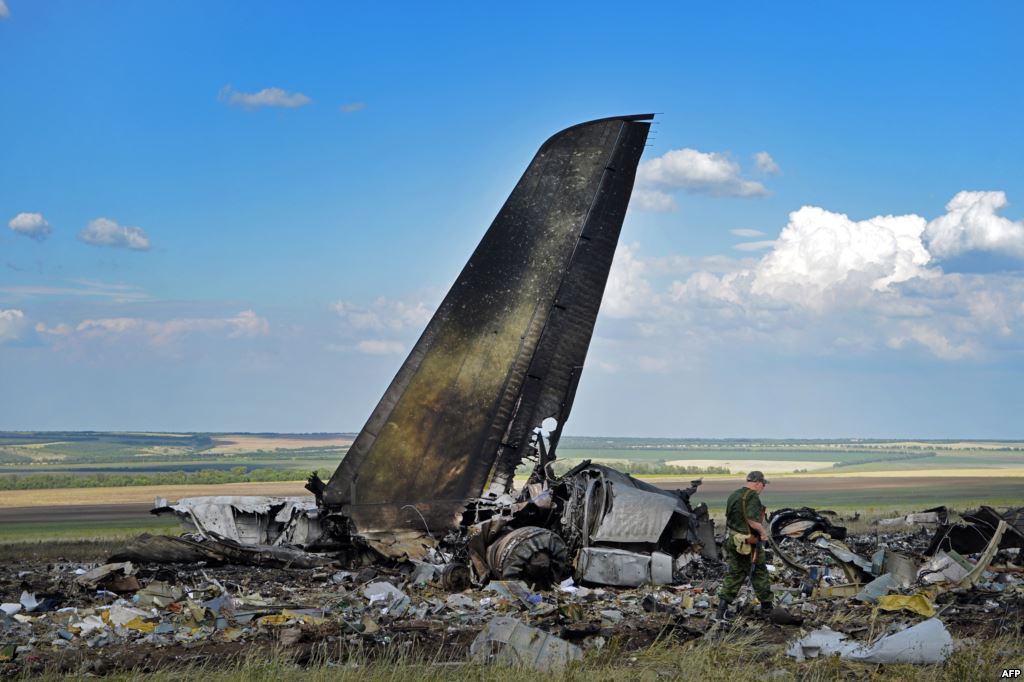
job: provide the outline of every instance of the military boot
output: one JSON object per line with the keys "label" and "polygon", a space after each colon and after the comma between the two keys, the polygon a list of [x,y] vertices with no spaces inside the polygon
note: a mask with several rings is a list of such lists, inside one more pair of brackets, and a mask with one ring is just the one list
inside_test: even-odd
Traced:
{"label": "military boot", "polygon": [[731,603],[722,599],[719,599],[716,613],[715,620],[724,622],[728,622],[729,620],[727,613],[727,610]]}

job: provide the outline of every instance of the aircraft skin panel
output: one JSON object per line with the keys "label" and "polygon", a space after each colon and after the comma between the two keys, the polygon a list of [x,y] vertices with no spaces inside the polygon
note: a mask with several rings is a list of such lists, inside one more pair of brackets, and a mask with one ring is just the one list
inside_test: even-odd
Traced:
{"label": "aircraft skin panel", "polygon": [[322,506],[346,514],[359,532],[406,527],[411,515],[404,505],[414,505],[432,530],[453,527],[467,499],[480,496],[488,482],[510,480],[534,429],[548,416],[566,417],[585,356],[651,119],[650,115],[596,120],[558,132],[542,146],[484,236],[323,492]]}

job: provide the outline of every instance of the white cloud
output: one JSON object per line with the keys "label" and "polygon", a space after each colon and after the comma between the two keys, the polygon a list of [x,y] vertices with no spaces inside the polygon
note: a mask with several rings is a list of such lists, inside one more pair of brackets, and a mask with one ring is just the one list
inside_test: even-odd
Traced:
{"label": "white cloud", "polygon": [[757,169],[763,173],[771,175],[779,174],[782,171],[778,165],[767,151],[761,151],[754,154],[753,156]]}
{"label": "white cloud", "polygon": [[645,278],[646,262],[637,257],[639,244],[621,244],[616,251],[610,272],[601,309],[602,313],[614,318],[631,317],[637,309],[647,306],[652,302],[653,294],[649,283]]}
{"label": "white cloud", "polygon": [[101,217],[89,222],[86,228],[81,231],[78,236],[81,241],[96,246],[116,248],[124,248],[132,250],[148,250],[150,246],[150,241],[142,228],[136,227],[122,226],[111,220]]}
{"label": "white cloud", "polygon": [[746,238],[753,238],[765,236],[765,232],[756,229],[740,228],[730,230],[730,233],[736,236]]}
{"label": "white cloud", "polygon": [[666,212],[675,210],[676,206],[674,198],[668,193],[657,190],[652,190],[637,188],[631,193],[630,206],[642,210],[654,212]]}
{"label": "white cloud", "polygon": [[[1024,348],[1024,277],[1018,272],[971,274],[943,272],[925,241],[927,220],[919,215],[879,216],[861,220],[808,205],[793,213],[777,239],[764,245],[771,250],[759,259],[696,259],[674,256],[640,259],[637,245],[631,245],[619,275],[625,282],[641,279],[651,305],[620,305],[630,322],[619,321],[603,332],[626,335],[651,357],[672,357],[673,362],[717,349],[746,347],[804,354],[867,353],[892,349],[927,353],[946,362],[983,359],[1002,352],[1018,356]],[[990,196],[973,218],[963,216],[964,204],[978,207],[979,199],[950,203],[950,211],[961,223],[991,215],[1004,198]]]}
{"label": "white cloud", "polygon": [[4,19],[9,17],[10,13],[5,1],[6,0],[0,0],[0,19]]}
{"label": "white cloud", "polygon": [[21,297],[68,296],[107,299],[115,303],[120,303],[147,300],[151,297],[134,285],[119,283],[108,283],[90,280],[71,280],[77,286],[54,286],[20,285],[5,287],[0,287],[0,293]]}
{"label": "white cloud", "polygon": [[29,237],[38,241],[42,241],[46,239],[52,231],[50,226],[41,213],[35,213],[23,212],[18,214],[8,222],[9,228],[19,234]]}
{"label": "white cloud", "polygon": [[308,105],[312,102],[311,98],[300,92],[290,92],[276,87],[266,88],[254,93],[248,93],[237,91],[230,85],[225,85],[220,91],[218,98],[229,105],[238,106],[249,109],[255,109],[271,107],[286,108],[297,108]]}
{"label": "white cloud", "polygon": [[762,241],[742,242],[734,245],[733,248],[742,251],[757,251],[771,248],[775,245],[775,241],[771,240],[760,240]]}
{"label": "white cloud", "polygon": [[768,195],[767,189],[759,182],[741,178],[739,166],[725,155],[717,152],[703,152],[688,148],[667,151],[660,157],[644,161],[640,164],[637,174],[637,184],[641,189],[670,190],[679,190],[716,196],[749,197]]}
{"label": "white cloud", "polygon": [[0,343],[15,340],[19,338],[26,325],[26,320],[23,311],[16,309],[0,309]]}
{"label": "white cloud", "polygon": [[924,218],[915,215],[895,216],[879,216],[861,221],[854,221],[844,214],[835,213],[816,207],[806,206],[790,214],[790,220],[775,243],[775,247],[756,267],[752,292],[807,305],[821,305],[832,290],[849,285],[860,289],[864,283],[872,290],[884,290],[891,284],[928,274],[925,268],[931,258],[921,239],[926,223]]}
{"label": "white cloud", "polygon": [[[223,333],[229,338],[253,337],[266,336],[269,332],[269,324],[267,320],[257,315],[250,309],[228,318],[178,318],[166,320],[153,320],[129,317],[88,319],[82,321],[74,327],[74,335],[83,338],[114,339],[127,336],[141,336],[157,344],[165,344],[183,336],[196,333]],[[58,325],[52,328],[42,329],[45,333],[68,336],[70,333],[66,325]]]}
{"label": "white cloud", "polygon": [[371,306],[362,306],[344,301],[333,303],[332,308],[351,330],[365,330],[397,332],[422,329],[432,316],[433,310],[421,301],[412,302],[393,300],[382,297],[375,300]]}
{"label": "white cloud", "polygon": [[354,113],[362,110],[366,108],[365,102],[359,101],[355,101],[353,102],[345,103],[339,106],[339,110],[343,113]]}
{"label": "white cloud", "polygon": [[955,195],[946,207],[948,213],[928,223],[926,234],[929,250],[938,258],[946,258],[974,250],[999,252],[1024,259],[1024,221],[1013,221],[997,214],[1008,203],[1005,193],[1001,191],[962,191]]}
{"label": "white cloud", "polygon": [[405,347],[401,342],[382,339],[369,339],[358,342],[355,347],[358,352],[375,355],[398,354],[404,353]]}

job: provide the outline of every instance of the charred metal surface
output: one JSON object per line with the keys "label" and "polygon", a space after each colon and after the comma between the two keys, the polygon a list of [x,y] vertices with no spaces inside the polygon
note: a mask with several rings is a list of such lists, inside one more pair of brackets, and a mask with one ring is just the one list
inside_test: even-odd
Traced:
{"label": "charred metal surface", "polygon": [[534,431],[550,416],[559,422],[550,439],[552,451],[569,414],[652,116],[642,115],[596,120],[558,132],[541,147],[329,482],[319,492],[325,510],[345,515],[358,533],[416,527],[438,533],[457,526],[467,499],[481,496],[488,487],[493,497],[508,490],[515,467],[534,449]]}
{"label": "charred metal surface", "polygon": [[837,540],[845,540],[848,530],[844,527],[835,525],[819,511],[808,507],[798,509],[786,508],[773,511],[768,520],[768,531],[775,542],[781,541],[783,537],[806,539],[814,532],[823,532]]}
{"label": "charred metal surface", "polygon": [[1024,548],[1024,507],[1012,508],[1002,513],[988,506],[982,506],[976,511],[962,515],[962,523],[939,526],[926,553],[932,555],[941,550],[953,550],[961,554],[967,554],[979,552],[986,548],[1000,522],[1007,523],[1007,529],[999,544],[1000,549],[1015,548]]}

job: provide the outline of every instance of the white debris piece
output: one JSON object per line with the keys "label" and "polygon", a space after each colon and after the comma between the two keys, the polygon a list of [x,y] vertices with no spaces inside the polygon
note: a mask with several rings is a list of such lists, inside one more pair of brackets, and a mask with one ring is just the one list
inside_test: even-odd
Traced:
{"label": "white debris piece", "polygon": [[871,645],[848,640],[845,634],[834,631],[827,627],[816,630],[791,644],[785,653],[800,660],[822,656],[837,655],[845,659],[871,663],[892,664],[900,663],[917,664],[934,664],[944,662],[953,648],[953,638],[938,618],[932,618],[899,632],[883,636]]}
{"label": "white debris piece", "polygon": [[37,608],[39,604],[35,594],[28,593],[27,591],[23,591],[19,600],[20,604],[23,608],[25,612],[32,612]]}
{"label": "white debris piece", "polygon": [[404,592],[390,583],[382,581],[369,583],[363,590],[363,596],[368,599],[371,605],[379,601],[387,603],[396,601],[407,596]]}
{"label": "white debris piece", "polygon": [[110,622],[117,626],[122,626],[137,618],[144,619],[151,615],[145,611],[120,604],[115,604],[110,607],[108,615]]}
{"label": "white debris piece", "polygon": [[497,662],[515,666],[530,667],[542,672],[554,671],[565,667],[568,662],[582,659],[583,653],[580,648],[556,636],[539,629],[528,626],[511,617],[496,617],[490,621],[470,645],[470,652],[473,660],[479,663]]}

